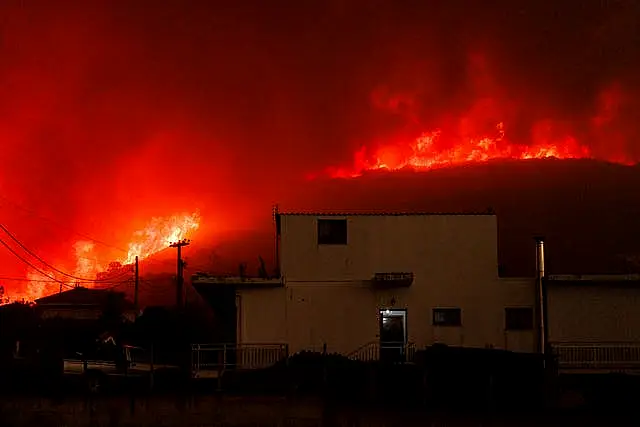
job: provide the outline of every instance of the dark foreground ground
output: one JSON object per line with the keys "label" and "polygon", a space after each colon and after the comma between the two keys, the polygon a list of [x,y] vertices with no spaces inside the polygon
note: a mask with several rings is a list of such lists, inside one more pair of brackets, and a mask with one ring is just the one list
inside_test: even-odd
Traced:
{"label": "dark foreground ground", "polygon": [[[546,376],[537,359],[502,352],[436,348],[422,353],[415,364],[365,364],[348,360],[341,356],[301,353],[268,369],[249,371],[228,371],[221,384],[214,380],[188,380],[186,376],[160,375],[160,371],[152,377],[112,377],[97,388],[91,387],[93,375],[62,377],[46,370],[9,369],[0,380],[0,427],[23,426],[285,426],[400,426],[532,426],[639,426],[640,379],[634,376],[616,375],[577,375]],[[216,392],[221,386],[225,394]]]}
{"label": "dark foreground ground", "polygon": [[200,395],[190,397],[164,396],[133,397],[129,396],[111,396],[92,399],[77,397],[62,399],[27,397],[4,397],[0,404],[0,425],[4,427],[41,426],[71,427],[90,426],[226,426],[331,426],[370,427],[457,426],[461,427],[482,426],[546,426],[603,426],[638,426],[638,419],[631,415],[621,416],[615,413],[591,413],[586,410],[567,412],[542,412],[525,415],[499,415],[488,412],[472,414],[465,414],[433,410],[383,409],[379,407],[330,406],[315,398],[296,399],[277,397],[236,397],[213,395]]}

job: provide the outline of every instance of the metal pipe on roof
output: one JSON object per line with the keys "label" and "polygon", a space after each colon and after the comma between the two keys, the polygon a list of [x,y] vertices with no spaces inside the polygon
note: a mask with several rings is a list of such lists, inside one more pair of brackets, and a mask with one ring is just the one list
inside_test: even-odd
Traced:
{"label": "metal pipe on roof", "polygon": [[547,295],[545,283],[546,274],[545,267],[545,256],[544,239],[541,237],[536,237],[536,314],[537,338],[537,350],[539,354],[547,354],[547,339],[548,335],[547,322]]}
{"label": "metal pipe on roof", "polygon": [[544,240],[540,237],[536,237],[536,263],[537,277],[540,278],[545,277],[545,263],[544,244]]}

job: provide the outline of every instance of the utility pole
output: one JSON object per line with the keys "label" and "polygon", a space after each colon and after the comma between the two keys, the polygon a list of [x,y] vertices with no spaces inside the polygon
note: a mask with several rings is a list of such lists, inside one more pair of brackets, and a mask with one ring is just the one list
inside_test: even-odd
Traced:
{"label": "utility pole", "polygon": [[170,246],[171,247],[177,248],[177,265],[176,288],[176,304],[178,309],[181,309],[183,306],[183,302],[184,266],[184,262],[182,259],[182,247],[188,246],[190,244],[190,240],[186,239],[176,242],[171,243]]}
{"label": "utility pole", "polygon": [[134,305],[136,310],[138,310],[138,303],[139,281],[139,258],[137,255],[135,258],[134,274],[134,278],[135,282],[134,283]]}

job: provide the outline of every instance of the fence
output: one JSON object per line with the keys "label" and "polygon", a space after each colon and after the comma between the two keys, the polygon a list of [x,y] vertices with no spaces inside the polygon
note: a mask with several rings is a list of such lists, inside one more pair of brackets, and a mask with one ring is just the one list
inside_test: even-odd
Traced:
{"label": "fence", "polygon": [[191,364],[194,377],[216,376],[223,371],[229,369],[259,369],[269,367],[288,357],[288,346],[285,344],[245,344],[241,345],[231,344],[193,344],[191,351]]}
{"label": "fence", "polygon": [[553,343],[552,346],[553,353],[556,358],[559,370],[590,370],[616,372],[640,370],[640,343],[636,342],[620,342],[618,343]]}

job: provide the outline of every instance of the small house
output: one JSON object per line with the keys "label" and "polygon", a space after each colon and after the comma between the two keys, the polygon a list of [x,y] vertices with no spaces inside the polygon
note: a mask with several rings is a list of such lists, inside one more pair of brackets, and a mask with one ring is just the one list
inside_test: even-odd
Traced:
{"label": "small house", "polygon": [[131,321],[135,321],[136,315],[136,310],[133,304],[127,300],[124,293],[105,289],[92,289],[81,287],[77,287],[72,289],[35,300],[35,307],[38,317],[42,319],[48,319],[57,318],[81,320],[97,320],[106,312],[112,310],[120,314],[125,320]]}

